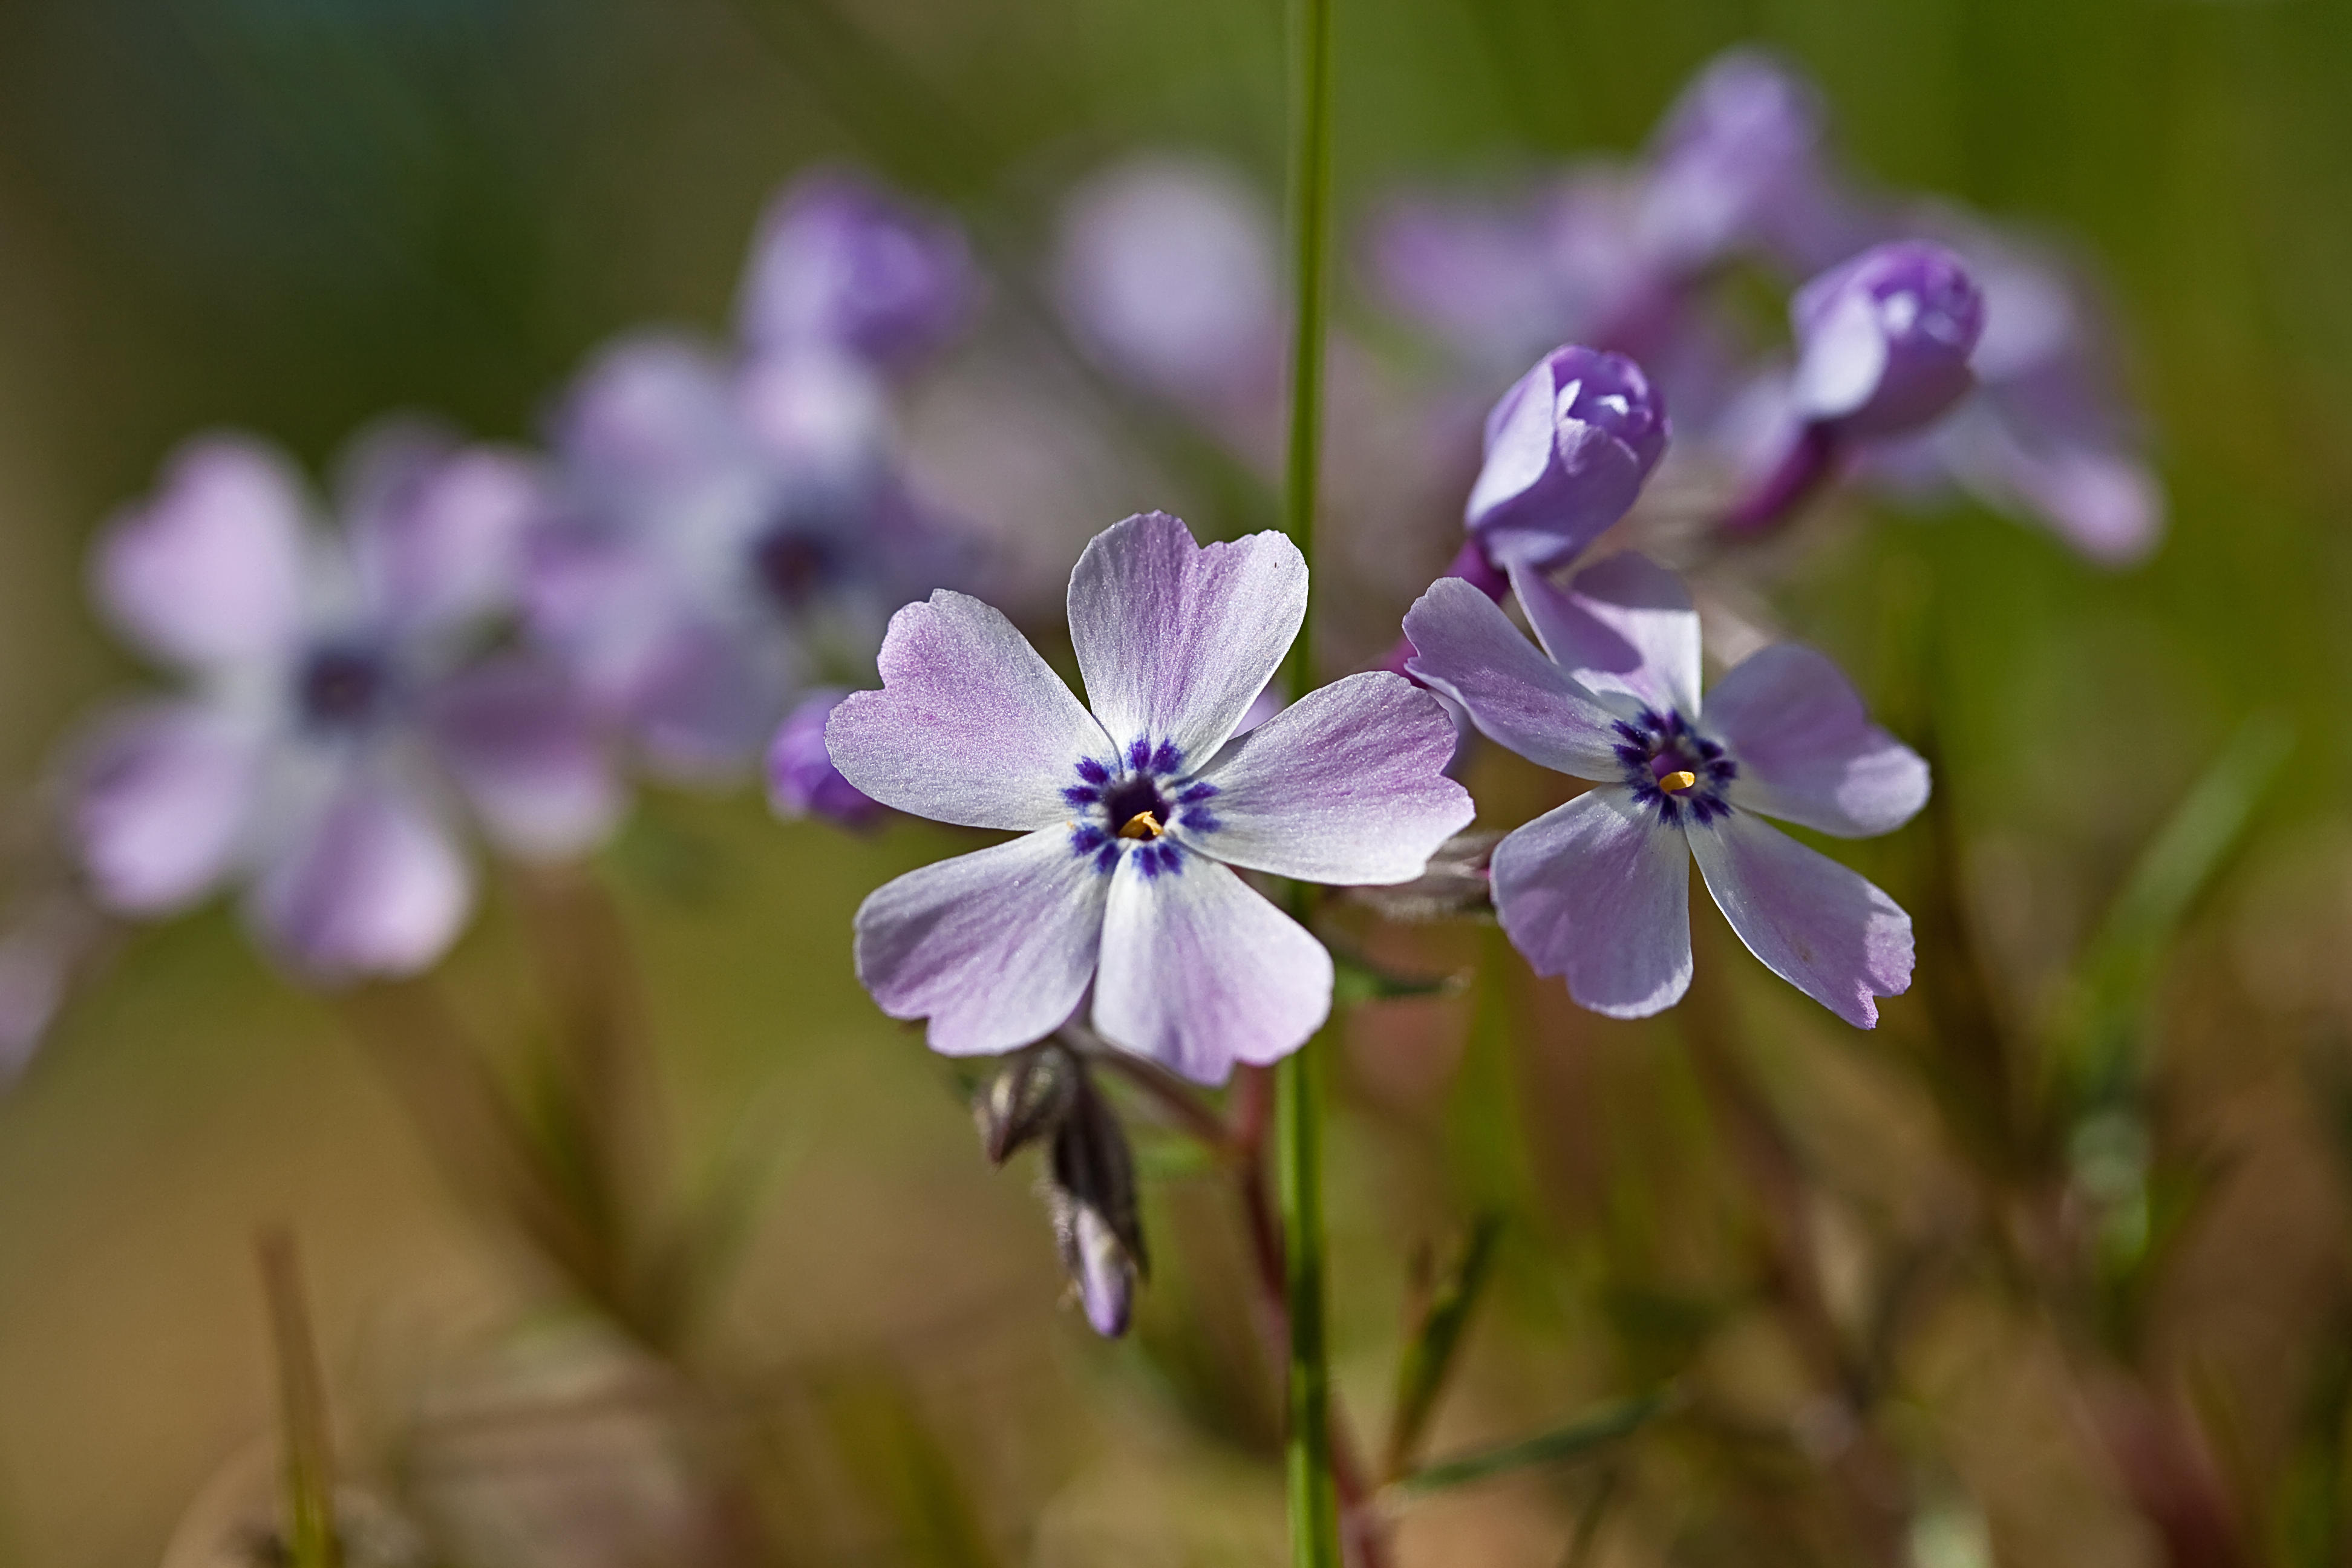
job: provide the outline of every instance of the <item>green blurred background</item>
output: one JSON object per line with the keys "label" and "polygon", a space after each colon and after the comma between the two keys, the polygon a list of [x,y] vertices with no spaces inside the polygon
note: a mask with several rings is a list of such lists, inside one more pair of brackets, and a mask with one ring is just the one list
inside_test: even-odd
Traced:
{"label": "green blurred background", "polygon": [[[2345,1209],[2300,1064],[2352,1026],[2352,6],[2313,0],[1961,0],[1607,5],[1583,0],[1339,0],[1337,153],[1342,224],[1395,180],[1522,171],[1573,151],[1633,148],[1692,68],[1730,42],[1771,42],[1817,74],[1853,169],[2070,236],[2110,280],[2173,502],[2172,535],[2147,568],[2102,577],[2041,534],[1977,513],[1847,537],[1782,606],[1886,702],[1932,708],[1945,789],[1966,829],[1972,912],[2016,1013],[2034,1014],[2154,826],[2250,713],[2283,712],[2300,745],[2253,837],[2176,952],[2169,1125],[2225,1144],[2234,1163],[2167,1310],[2240,1389],[2250,1464],[2284,1445],[2324,1306],[2346,1287]],[[1040,263],[1059,191],[1105,158],[1140,147],[1208,150],[1279,189],[1284,18],[1269,0],[9,0],[0,7],[0,771],[23,837],[60,729],[135,670],[103,640],[80,593],[86,541],[191,429],[249,426],[315,461],[383,409],[433,408],[487,436],[530,437],[551,394],[604,336],[650,319],[722,331],[753,215],[772,186],[813,159],[856,163],[958,209],[1000,271]],[[743,1147],[772,1156],[762,1207],[716,1339],[777,1392],[779,1444],[811,1441],[804,1551],[821,1562],[1267,1563],[1281,1539],[1265,1408],[1232,1399],[1199,1422],[1232,1279],[1219,1201],[1168,1170],[1152,1198],[1164,1256],[1140,1346],[1101,1347],[1055,1305],[1059,1274],[1023,1176],[982,1163],[949,1073],[869,1007],[848,972],[848,916],[874,884],[955,845],[913,826],[868,842],[770,821],[758,803],[654,798],[605,860],[643,948],[677,1146],[706,1174]],[[220,910],[129,936],[0,1109],[0,1561],[42,1565],[149,1563],[202,1487],[268,1432],[270,1384],[249,1234],[282,1217],[304,1237],[330,1375],[362,1454],[383,1451],[435,1387],[511,1376],[545,1285],[465,1215],[331,1013],[273,978]],[[1577,1344],[1601,1307],[1584,1240],[1620,1182],[1669,1190],[1696,1134],[1654,1028],[1574,1017],[1558,993],[1529,988],[1524,1149],[1548,1253],[1516,1263],[1454,1420],[1461,1436],[1508,1433],[1612,1380]],[[1342,1378],[1370,1405],[1384,1389],[1408,1254],[1454,1223],[1444,1106],[1466,1006],[1394,1004],[1360,1027],[1336,1143]],[[2134,1563],[2152,1550],[2091,1461],[2072,1458],[2021,1343],[1961,1325],[1923,1352],[1918,1398],[2007,1562]],[[1769,1000],[1783,1086],[1824,1142],[1864,1128],[1900,1166],[1911,1129],[1880,1058]],[[1574,1496],[1533,1481],[1417,1512],[1404,1526],[1409,1561],[1554,1563]],[[451,968],[467,1006],[493,1020],[523,1013],[509,906],[498,900]],[[1412,952],[1460,961],[1475,942],[1442,935]],[[1627,1127],[1683,1128],[1629,1153]]]}

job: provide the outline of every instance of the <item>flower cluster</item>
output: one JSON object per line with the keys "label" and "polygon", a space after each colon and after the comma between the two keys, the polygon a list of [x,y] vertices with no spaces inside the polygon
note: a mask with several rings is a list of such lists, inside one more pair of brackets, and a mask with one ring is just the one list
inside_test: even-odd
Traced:
{"label": "flower cluster", "polygon": [[[2149,551],[2162,529],[2163,501],[2117,384],[2113,343],[2093,289],[2051,250],[1937,203],[1866,194],[1830,157],[1820,95],[1784,61],[1741,48],[1720,58],[1694,79],[1638,160],[1580,163],[1527,195],[1494,201],[1408,194],[1391,200],[1370,232],[1371,268],[1392,303],[1453,349],[1470,374],[1490,375],[1564,340],[1635,357],[1674,408],[1699,466],[1728,471],[1743,489],[1727,521],[1749,530],[1778,521],[1823,480],[1848,467],[1908,495],[1958,486],[1993,508],[2047,526],[2095,563],[2126,564]],[[1795,291],[1791,356],[1759,351],[1725,279],[1745,268]]]}
{"label": "flower cluster", "polygon": [[844,684],[866,680],[889,611],[953,574],[958,551],[899,471],[889,421],[890,384],[954,334],[976,291],[964,244],[955,227],[842,175],[813,175],[782,193],[761,225],[745,284],[740,347],[721,354],[677,334],[634,335],[599,354],[557,411],[548,455],[466,444],[431,426],[395,421],[362,435],[342,461],[330,528],[285,456],[243,436],[202,437],[170,460],[155,494],[118,519],[98,545],[94,585],[108,617],[144,653],[184,678],[184,693],[109,714],[75,748],[70,824],[97,901],[126,915],[168,913],[236,882],[264,947],[299,975],[326,984],[427,968],[458,935],[473,900],[469,836],[517,858],[574,857],[599,843],[620,816],[630,754],[659,777],[700,781],[747,771],[774,738],[779,807],[862,824],[878,812],[807,745]]}
{"label": "flower cluster", "polygon": [[[948,1056],[1003,1058],[981,1100],[991,1157],[1046,1139],[1056,1234],[1091,1323],[1122,1332],[1145,1262],[1129,1152],[1089,1060],[1212,1087],[1296,1051],[1332,1014],[1336,973],[1315,888],[1400,889],[1384,909],[1490,910],[1527,963],[1600,1014],[1642,1017],[1675,1004],[1691,982],[1690,867],[1762,965],[1857,1028],[1911,980],[1911,921],[1883,890],[1766,820],[1848,838],[1899,828],[1928,798],[1926,762],[1881,728],[1823,654],[1776,643],[1705,682],[1697,612],[1681,579],[1612,534],[1685,452],[1736,476],[1707,520],[1716,542],[1776,527],[1825,484],[1854,473],[1913,492],[1952,482],[2052,523],[2101,561],[2124,561],[2154,539],[2157,496],[2110,393],[2084,294],[2036,253],[1969,221],[1862,199],[1830,165],[1816,95],[1773,59],[1739,52],[1703,73],[1635,163],[1582,168],[1524,204],[1393,203],[1375,229],[1375,269],[1392,299],[1456,349],[1466,376],[1533,363],[1495,400],[1431,537],[1460,540],[1453,566],[1412,604],[1389,665],[1277,700],[1307,613],[1308,561],[1280,533],[1202,542],[1177,517],[1146,511],[1095,535],[1069,573],[1066,623],[1083,698],[1002,612],[971,595],[972,549],[919,493],[893,411],[900,389],[971,316],[980,288],[956,227],[845,176],[803,179],[761,221],[730,343],[642,331],[598,353],[554,411],[543,456],[397,423],[365,435],[344,463],[328,525],[284,458],[241,437],[194,441],[99,545],[96,586],[109,616],[185,689],[110,716],[77,752],[71,822],[95,896],[114,910],[154,915],[236,882],[265,946],[296,973],[326,984],[425,969],[456,940],[473,900],[468,839],[526,859],[584,854],[621,816],[632,768],[676,783],[740,780],[762,759],[776,810],[863,827],[892,811],[1008,837],[889,880],[856,914],[854,963],[877,1005]],[[1244,191],[1204,165],[1160,159],[1083,185],[1066,216],[1052,291],[1080,357],[1194,416],[1246,457],[1281,380],[1270,241]],[[1589,787],[1530,822],[1486,824],[1454,773],[1473,733]],[[1760,268],[1790,289],[1788,353],[1752,352],[1721,281],[1734,266]],[[1391,637],[1408,590],[1371,617]]]}

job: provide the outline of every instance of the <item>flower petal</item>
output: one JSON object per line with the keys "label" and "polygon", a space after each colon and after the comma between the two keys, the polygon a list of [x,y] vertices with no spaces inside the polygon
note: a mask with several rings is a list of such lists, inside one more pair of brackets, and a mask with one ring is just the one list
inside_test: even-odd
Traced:
{"label": "flower petal", "polygon": [[152,653],[176,663],[206,668],[246,664],[279,655],[297,637],[303,605],[307,502],[299,479],[280,454],[256,440],[217,435],[191,441],[173,455],[154,497],[115,520],[99,546],[94,563],[97,593],[120,628]]}
{"label": "flower petal", "polygon": [[1307,591],[1307,563],[1290,540],[1271,531],[1202,548],[1179,519],[1155,512],[1129,517],[1094,538],[1073,571],[1068,597],[1069,625],[1091,707],[1114,742],[1124,748],[1139,741],[1172,742],[1185,759],[1206,760],[1228,739],[1287,652],[1303,620]]}
{"label": "flower petal", "polygon": [[1511,572],[1513,584],[1534,631],[1552,658],[1574,679],[1595,692],[1622,692],[1660,711],[1672,708],[1693,721],[1698,716],[1700,697],[1700,626],[1687,591],[1678,577],[1635,552],[1613,556],[1576,574],[1564,589],[1539,572],[1522,567]]}
{"label": "flower petal", "polygon": [[1235,1061],[1267,1064],[1300,1047],[1328,1016],[1334,973],[1329,954],[1314,936],[1246,885],[1233,869],[1196,854],[1160,858],[1125,855],[1111,879],[1092,1021],[1098,1034],[1119,1047],[1147,1056],[1197,1083],[1223,1083]]}
{"label": "flower petal", "polygon": [[1436,698],[1391,673],[1357,674],[1318,690],[1228,744],[1197,777],[1216,790],[1201,804],[1216,826],[1202,832],[1199,811],[1185,810],[1170,831],[1182,843],[1227,864],[1317,882],[1344,885],[1393,884],[1422,875],[1430,855],[1475,815],[1469,795],[1444,773],[1455,747],[1454,728]]}
{"label": "flower petal", "polygon": [[933,1050],[950,1055],[994,1054],[1029,1044],[1057,1029],[1076,1009],[1095,970],[1110,879],[1072,848],[1069,833],[1058,826],[918,869],[887,883],[866,899],[856,917],[857,974],[884,1012],[896,1018],[929,1017],[928,1043]]}
{"label": "flower petal", "polygon": [[1878,1018],[1874,997],[1899,994],[1908,987],[1915,958],[1911,920],[1886,894],[1861,876],[1744,812],[1737,811],[1711,824],[1689,829],[1688,839],[1709,890],[1743,942],[1766,966],[1858,1028],[1874,1027]]}
{"label": "flower petal", "polygon": [[1726,675],[1710,694],[1709,729],[1726,743],[1739,770],[1730,795],[1736,805],[1842,837],[1862,837],[1890,831],[1913,816],[1927,800],[1930,784],[1927,763],[1885,731],[1870,723],[1862,700],[1833,662],[1815,649],[1782,643],[1761,649]]}
{"label": "flower petal", "polygon": [[121,913],[155,914],[182,908],[205,895],[221,879],[243,844],[262,752],[259,733],[197,703],[181,703],[131,710],[100,725],[75,763],[71,825],[84,864],[100,903]]}
{"label": "flower petal", "polygon": [[486,662],[444,682],[426,700],[425,718],[443,758],[493,841],[509,852],[532,858],[567,858],[589,850],[611,831],[625,799],[606,748],[575,691],[557,670],[527,656],[509,655]]}
{"label": "flower petal", "polygon": [[1108,760],[1114,754],[1102,729],[1001,612],[971,596],[941,590],[895,613],[877,661],[885,689],[853,693],[835,710],[825,731],[834,763],[851,784],[885,805],[936,820],[982,827],[1035,829],[1060,823],[1071,815],[1061,791],[1077,782],[1076,765],[1081,759]]}
{"label": "flower petal", "polygon": [[691,785],[730,783],[755,763],[783,711],[799,670],[798,654],[787,638],[762,628],[739,628],[680,617],[655,642],[625,701],[628,721],[652,768],[667,778]]}
{"label": "flower petal", "polygon": [[1614,714],[1532,645],[1484,594],[1468,583],[1450,576],[1433,583],[1408,613],[1402,626],[1415,650],[1406,672],[1461,703],[1483,733],[1522,756],[1559,772],[1590,779],[1614,779],[1622,773]]}
{"label": "flower petal", "polygon": [[269,948],[299,973],[328,984],[371,975],[399,975],[417,973],[436,963],[458,935],[472,901],[472,874],[446,825],[415,791],[391,776],[354,770],[263,870],[248,894],[247,911]]}
{"label": "flower petal", "polygon": [[522,453],[487,446],[467,447],[436,426],[408,419],[383,423],[358,438],[344,463],[339,505],[352,536],[366,592],[379,618],[394,627],[437,627],[507,608],[516,597],[525,530],[544,504],[541,468]]}
{"label": "flower petal", "polygon": [[1647,1016],[1674,1005],[1685,993],[1693,972],[1687,908],[1689,855],[1684,832],[1663,826],[1621,785],[1595,789],[1515,830],[1497,844],[1491,863],[1495,903],[1505,932],[1538,973],[1564,975],[1571,996],[1584,1007],[1616,1017]]}

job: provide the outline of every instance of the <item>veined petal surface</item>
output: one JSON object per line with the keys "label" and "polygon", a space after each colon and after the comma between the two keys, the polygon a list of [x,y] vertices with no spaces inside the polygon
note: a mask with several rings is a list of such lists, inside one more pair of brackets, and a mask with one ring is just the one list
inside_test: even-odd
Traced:
{"label": "veined petal surface", "polygon": [[1286,656],[1302,624],[1307,595],[1307,567],[1295,543],[1275,532],[1200,547],[1181,520],[1155,511],[1130,517],[1094,538],[1073,571],[1068,597],[1069,625],[1092,710],[1117,745],[1171,742],[1197,766],[1229,738]]}
{"label": "veined petal surface", "polygon": [[1059,824],[1071,816],[1061,792],[1076,782],[1080,759],[1113,760],[1113,750],[1102,729],[1001,612],[971,596],[941,590],[895,613],[877,660],[885,689],[851,694],[834,712],[825,730],[829,750],[843,776],[869,797],[911,814],[964,826],[1031,830]]}
{"label": "veined petal surface", "polygon": [[1497,742],[1549,769],[1591,780],[1614,779],[1622,773],[1616,715],[1534,646],[1483,593],[1461,578],[1438,579],[1407,614],[1402,625],[1416,651],[1406,666],[1408,672],[1462,704],[1480,731]]}
{"label": "veined petal surface", "polygon": [[1868,837],[1898,827],[1924,805],[1930,791],[1929,770],[1924,759],[1869,721],[1862,699],[1832,659],[1811,648],[1783,643],[1761,649],[1727,673],[1710,694],[1709,730],[1725,742],[1740,769],[1731,797],[1740,806],[1841,837]]}
{"label": "veined petal surface", "polygon": [[1738,812],[1689,831],[1690,845],[1710,892],[1744,943],[1767,967],[1856,1027],[1874,1028],[1877,1020],[1876,997],[1899,994],[1910,984],[1914,957],[1912,921],[1891,898],[1865,879],[1746,813]]}
{"label": "veined petal surface", "polygon": [[1235,1062],[1268,1064],[1303,1045],[1329,1014],[1334,971],[1329,954],[1312,934],[1246,885],[1233,869],[1198,855],[1181,855],[1171,868],[1149,871],[1146,856],[1126,856],[1111,878],[1093,1014],[1095,1028],[1112,1044],[1150,1058],[1196,1083],[1223,1083]]}
{"label": "veined petal surface", "polygon": [[1565,976],[1570,994],[1580,1005],[1614,1017],[1643,1017],[1671,1006],[1685,993],[1693,971],[1687,910],[1689,851],[1682,829],[1662,826],[1623,786],[1599,787],[1517,829],[1497,844],[1491,862],[1495,904],[1507,934],[1538,973]]}
{"label": "veined petal surface", "polygon": [[1436,847],[1468,825],[1475,812],[1468,794],[1443,773],[1456,745],[1453,724],[1436,699],[1391,673],[1358,674],[1318,689],[1228,744],[1197,777],[1217,791],[1204,804],[1218,825],[1213,831],[1196,832],[1189,813],[1171,830],[1181,843],[1229,864],[1310,881],[1337,885],[1393,884],[1421,875]]}
{"label": "veined petal surface", "polygon": [[1540,572],[1521,566],[1511,573],[1514,588],[1535,632],[1550,657],[1575,679],[1595,692],[1623,692],[1662,713],[1671,709],[1694,721],[1700,711],[1700,623],[1687,591],[1676,575],[1630,551],[1580,572],[1564,589]]}
{"label": "veined petal surface", "polygon": [[1060,1026],[1076,1007],[1096,968],[1110,879],[1071,848],[1069,832],[1057,826],[917,869],[889,882],[867,898],[855,919],[857,975],[886,1013],[899,1019],[928,1018],[930,1048],[948,1055],[996,1054],[1032,1043]]}

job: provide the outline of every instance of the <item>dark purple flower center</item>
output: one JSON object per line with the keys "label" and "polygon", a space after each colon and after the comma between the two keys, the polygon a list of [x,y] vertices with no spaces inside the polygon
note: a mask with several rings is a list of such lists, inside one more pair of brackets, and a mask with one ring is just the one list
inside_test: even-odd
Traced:
{"label": "dark purple flower center", "polygon": [[844,567],[843,553],[835,541],[816,530],[789,518],[761,536],[752,546],[752,564],[760,586],[777,605],[787,610],[799,610],[840,576]]}
{"label": "dark purple flower center", "polygon": [[1663,715],[1647,708],[1634,720],[1619,721],[1615,726],[1620,741],[1615,752],[1623,767],[1625,782],[1639,804],[1655,810],[1663,826],[1704,826],[1730,814],[1733,808],[1724,796],[1727,785],[1738,775],[1738,764],[1718,743],[1697,733],[1677,711],[1670,710]]}
{"label": "dark purple flower center", "polygon": [[1178,826],[1193,837],[1213,833],[1222,825],[1207,805],[1219,793],[1215,784],[1185,777],[1182,752],[1172,742],[1133,741],[1118,769],[1094,758],[1083,758],[1074,766],[1079,782],[1064,789],[1064,799],[1079,813],[1072,825],[1071,848],[1076,856],[1092,859],[1097,870],[1108,874],[1131,852],[1145,877],[1181,873],[1183,848],[1167,834]]}
{"label": "dark purple flower center", "polygon": [[373,649],[355,644],[325,644],[313,648],[306,657],[296,677],[295,702],[303,725],[320,731],[347,731],[362,729],[379,715],[390,694],[393,680],[385,660]]}

